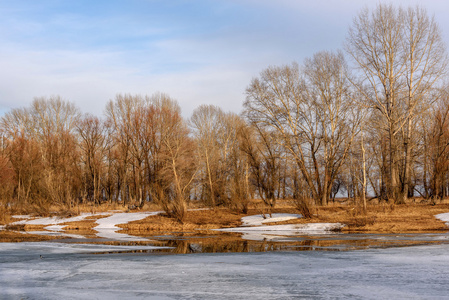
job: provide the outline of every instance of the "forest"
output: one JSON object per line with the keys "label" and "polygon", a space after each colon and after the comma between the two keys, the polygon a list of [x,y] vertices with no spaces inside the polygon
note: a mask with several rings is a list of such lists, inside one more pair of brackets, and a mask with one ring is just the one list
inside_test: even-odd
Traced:
{"label": "forest", "polygon": [[341,51],[321,51],[299,63],[280,66],[268,66],[248,83],[242,113],[225,112],[220,107],[205,104],[197,107],[189,118],[183,118],[178,102],[163,92],[146,95],[119,94],[108,102],[101,117],[83,113],[72,103],[58,96],[36,98],[28,107],[14,108],[0,118],[0,204],[3,210],[32,210],[39,214],[47,214],[51,206],[71,208],[79,204],[117,203],[126,206],[141,207],[147,202],[159,204],[171,216],[182,222],[189,202],[196,201],[207,207],[228,207],[234,210],[246,212],[251,199],[261,199],[268,209],[275,208],[277,199],[293,199],[300,209],[315,205],[325,206],[339,198],[349,198],[364,209],[370,200],[400,204],[416,199],[432,204],[449,195],[449,87],[447,83],[448,58],[440,27],[424,8],[416,7],[404,8],[380,4],[374,9],[365,9],[354,18]]}

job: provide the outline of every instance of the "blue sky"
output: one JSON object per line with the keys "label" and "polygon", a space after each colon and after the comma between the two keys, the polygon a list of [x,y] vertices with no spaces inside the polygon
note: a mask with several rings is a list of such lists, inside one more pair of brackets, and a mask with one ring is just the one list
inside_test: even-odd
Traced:
{"label": "blue sky", "polygon": [[[116,0],[76,1],[65,0],[17,1],[0,0],[0,113],[19,107],[28,106],[35,97],[58,95],[74,103],[84,112],[102,115],[106,102],[114,98],[117,93],[148,94],[163,92],[178,100],[186,118],[199,104],[214,104],[231,111],[240,112],[245,97],[244,92],[251,79],[270,65],[281,65],[296,61],[300,63],[306,58],[321,50],[336,50],[341,48],[352,20],[359,10],[366,6],[373,7],[378,1],[348,0],[272,0],[221,0],[199,1]],[[398,0],[391,3],[406,5],[420,4],[425,7],[430,15],[434,14],[441,27],[446,43],[449,43],[449,4],[444,0],[414,1]]]}

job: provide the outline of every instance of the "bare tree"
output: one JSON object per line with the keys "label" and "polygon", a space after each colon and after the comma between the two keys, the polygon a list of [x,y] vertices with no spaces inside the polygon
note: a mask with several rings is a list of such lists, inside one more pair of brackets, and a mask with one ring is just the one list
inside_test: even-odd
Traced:
{"label": "bare tree", "polygon": [[91,115],[87,114],[77,123],[77,131],[80,138],[78,143],[82,153],[81,159],[82,158],[85,168],[84,172],[86,174],[84,183],[87,196],[96,203],[99,204],[100,197],[101,179],[103,176],[103,170],[105,161],[107,146],[106,128],[101,120]]}
{"label": "bare tree", "polygon": [[262,72],[260,78],[255,78],[247,89],[247,98],[244,104],[246,117],[253,123],[275,133],[277,137],[276,142],[289,152],[302,174],[309,188],[313,198],[322,205],[326,205],[332,188],[332,183],[335,179],[342,164],[347,155],[353,139],[357,132],[360,118],[354,106],[348,77],[347,68],[342,54],[335,54],[327,52],[321,52],[305,62],[302,73],[297,65],[278,67],[271,67]]}
{"label": "bare tree", "polygon": [[190,197],[190,186],[194,179],[197,170],[194,152],[195,151],[194,142],[190,139],[188,129],[180,114],[180,109],[178,104],[173,100],[168,97],[164,96],[160,98],[153,99],[153,103],[158,110],[161,122],[159,125],[161,130],[160,132],[162,147],[160,157],[162,165],[160,183],[159,201],[169,215],[175,217],[178,221],[183,222],[187,209],[187,202]]}
{"label": "bare tree", "polygon": [[272,132],[266,130],[257,124],[253,124],[253,126],[242,126],[239,131],[240,147],[241,151],[246,155],[251,172],[251,180],[259,196],[269,208],[271,214],[271,210],[275,207],[276,201],[276,191],[280,188],[279,183],[280,171],[281,165],[282,149],[276,141],[276,135]]}
{"label": "bare tree", "polygon": [[202,105],[195,109],[189,121],[190,126],[193,130],[200,159],[204,165],[204,173],[205,177],[203,181],[205,186],[208,186],[208,191],[207,196],[209,205],[215,208],[216,202],[216,194],[219,190],[214,187],[217,185],[217,173],[221,171],[218,170],[219,158],[219,143],[218,139],[220,131],[224,130],[223,126],[224,112],[218,107],[211,105]]}
{"label": "bare tree", "polygon": [[[369,92],[361,90],[368,105],[380,112],[385,121],[385,129],[388,133],[388,166],[389,170],[388,191],[388,197],[398,202],[403,202],[408,193],[411,166],[410,165],[412,126],[413,120],[418,113],[426,108],[425,101],[427,95],[444,73],[447,63],[445,48],[435,21],[429,18],[425,10],[418,8],[406,10],[389,5],[380,4],[372,11],[365,9],[356,17],[350,30],[346,45],[347,51],[355,62],[366,84],[370,87]],[[400,133],[403,133],[403,148],[400,147]],[[400,168],[401,164],[404,170],[401,175]]]}

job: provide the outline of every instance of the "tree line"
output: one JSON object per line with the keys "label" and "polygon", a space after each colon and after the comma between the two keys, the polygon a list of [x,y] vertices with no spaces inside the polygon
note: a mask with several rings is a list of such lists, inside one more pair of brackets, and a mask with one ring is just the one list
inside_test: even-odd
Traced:
{"label": "tree line", "polygon": [[238,115],[212,105],[200,105],[188,120],[183,118],[178,103],[166,94],[158,93],[148,96],[120,94],[106,104],[104,118],[82,113],[74,105],[58,96],[35,99],[29,107],[13,109],[0,119],[1,144],[0,155],[0,201],[5,208],[31,206],[44,212],[53,204],[71,207],[79,203],[98,204],[104,202],[141,206],[148,202],[158,203],[171,215],[182,221],[189,201],[198,201],[210,207],[226,206],[243,212],[247,211],[250,199],[260,198],[269,209],[275,207],[277,199],[295,199],[297,204],[303,207],[310,203],[325,205],[339,195],[357,199],[366,210],[366,196],[401,204],[411,197],[420,196],[426,199],[442,199],[449,194],[449,90],[445,81],[448,59],[438,24],[420,7],[404,8],[381,4],[374,9],[364,9],[353,20],[342,52],[321,51],[300,63],[268,67],[248,84],[243,112]]}

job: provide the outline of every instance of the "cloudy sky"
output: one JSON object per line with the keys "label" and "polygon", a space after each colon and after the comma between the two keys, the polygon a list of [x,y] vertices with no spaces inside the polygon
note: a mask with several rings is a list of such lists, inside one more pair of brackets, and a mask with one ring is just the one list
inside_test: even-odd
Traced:
{"label": "cloudy sky", "polygon": [[[18,1],[0,0],[0,115],[12,108],[28,106],[35,97],[58,95],[76,104],[82,111],[101,116],[106,103],[118,93],[145,94],[151,95],[155,92],[163,92],[178,100],[186,118],[199,104],[214,104],[231,111],[240,112],[245,97],[244,92],[251,79],[268,66],[300,62],[320,50],[337,50],[341,48],[354,16],[364,7],[374,7],[378,1],[350,0],[188,0],[95,0],[64,0]],[[400,5],[421,5],[439,21],[445,40],[449,45],[449,1],[443,0],[413,1],[387,1]]]}

